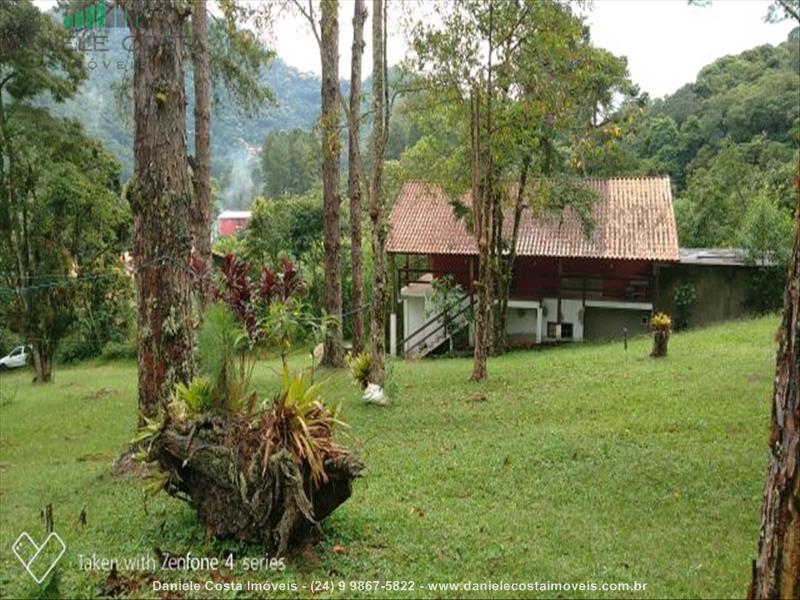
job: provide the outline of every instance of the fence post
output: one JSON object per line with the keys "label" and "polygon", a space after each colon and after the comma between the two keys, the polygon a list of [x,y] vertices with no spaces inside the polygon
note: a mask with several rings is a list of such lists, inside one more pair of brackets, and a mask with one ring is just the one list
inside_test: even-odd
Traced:
{"label": "fence post", "polygon": [[395,312],[390,313],[390,356],[395,357],[397,354],[397,317]]}

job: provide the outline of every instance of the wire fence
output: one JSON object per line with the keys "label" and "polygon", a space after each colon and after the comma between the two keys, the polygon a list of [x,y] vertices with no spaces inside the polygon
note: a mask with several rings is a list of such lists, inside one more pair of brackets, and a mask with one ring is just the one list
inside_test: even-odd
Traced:
{"label": "wire fence", "polygon": [[[133,275],[152,269],[171,267],[185,272],[196,281],[204,276],[187,265],[183,257],[179,258],[173,255],[162,255],[144,263],[133,269],[119,268],[80,273],[75,276],[62,273],[54,274],[38,274],[27,278],[32,279],[48,278],[52,280],[31,285],[12,287],[0,287],[0,297],[34,293],[77,285],[109,278],[115,278],[128,273]],[[341,319],[352,316],[367,310],[371,307],[371,302],[368,302],[335,316]],[[325,317],[319,317],[312,319],[320,324]],[[6,276],[11,272],[5,272]]]}
{"label": "wire fence", "polygon": [[0,295],[17,295],[37,292],[51,289],[71,286],[106,278],[118,277],[127,272],[137,274],[152,268],[163,268],[169,265],[184,271],[192,277],[197,277],[198,274],[185,264],[185,260],[169,255],[162,255],[146,262],[131,270],[116,268],[71,275],[62,273],[54,274],[39,274],[27,277],[25,279],[50,279],[50,281],[23,286],[11,287],[0,287]]}

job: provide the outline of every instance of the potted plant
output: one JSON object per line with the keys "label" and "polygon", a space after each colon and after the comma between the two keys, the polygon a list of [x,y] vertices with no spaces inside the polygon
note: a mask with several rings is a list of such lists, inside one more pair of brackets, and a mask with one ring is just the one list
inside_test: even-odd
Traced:
{"label": "potted plant", "polygon": [[[249,266],[229,256],[223,265],[221,283],[215,294],[217,302],[206,310],[198,335],[199,377],[176,387],[174,398],[159,419],[147,421],[134,440],[143,449],[136,458],[149,464],[148,492],[164,491],[192,505],[205,525],[207,535],[261,543],[266,551],[279,557],[304,540],[306,534],[350,496],[354,479],[358,477],[363,466],[356,456],[333,440],[334,427],[343,426],[336,411],[326,404],[322,385],[313,381],[313,369],[291,374],[287,358],[293,342],[324,326],[325,319],[315,319],[302,299],[304,285],[288,259],[277,273],[264,267],[258,284],[251,280]],[[255,358],[270,349],[281,357],[281,387],[271,398],[260,399],[250,385]]]}
{"label": "potted plant", "polygon": [[671,331],[671,318],[666,313],[658,312],[651,317],[650,322],[650,326],[654,333],[654,340],[651,357],[666,357],[668,350],[668,343]]}

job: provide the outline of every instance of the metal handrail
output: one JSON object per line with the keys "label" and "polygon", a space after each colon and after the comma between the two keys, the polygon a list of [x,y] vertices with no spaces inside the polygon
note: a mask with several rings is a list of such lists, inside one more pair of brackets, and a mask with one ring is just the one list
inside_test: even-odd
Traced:
{"label": "metal handrail", "polygon": [[[474,306],[474,296],[471,294],[465,294],[457,301],[433,317],[429,319],[419,328],[404,338],[401,343],[401,347],[406,354],[418,347],[435,333],[446,327],[449,323],[469,310]],[[439,319],[444,316],[444,318],[440,324],[420,339],[416,341],[410,348],[406,349],[405,346],[410,339],[417,335],[424,329],[429,326],[430,323]],[[451,315],[447,314],[452,307],[461,303],[466,297],[470,301],[457,312]]]}

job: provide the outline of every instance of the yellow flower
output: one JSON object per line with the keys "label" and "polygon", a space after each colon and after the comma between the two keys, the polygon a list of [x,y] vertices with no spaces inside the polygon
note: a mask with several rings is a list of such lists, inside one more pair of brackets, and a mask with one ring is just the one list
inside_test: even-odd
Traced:
{"label": "yellow flower", "polygon": [[660,312],[653,315],[650,320],[650,326],[655,329],[663,330],[668,331],[671,327],[671,318],[665,313]]}

